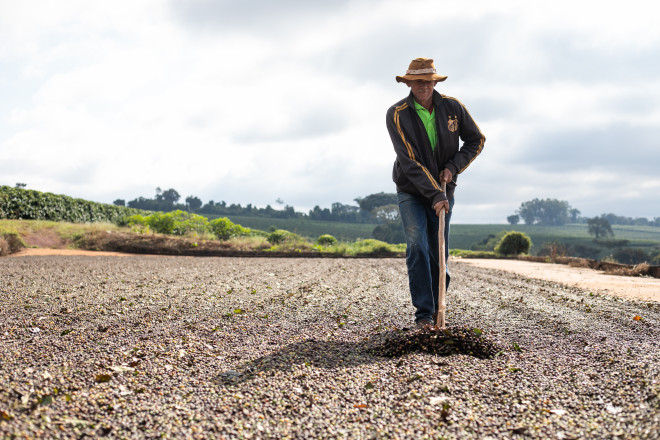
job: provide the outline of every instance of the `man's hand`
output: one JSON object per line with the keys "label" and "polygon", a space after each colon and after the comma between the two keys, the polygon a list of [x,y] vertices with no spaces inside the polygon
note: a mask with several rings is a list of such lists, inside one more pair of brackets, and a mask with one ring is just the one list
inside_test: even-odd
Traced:
{"label": "man's hand", "polygon": [[443,201],[437,202],[433,207],[433,208],[438,216],[439,218],[442,213],[443,209],[445,214],[449,212],[449,203],[448,199]]}
{"label": "man's hand", "polygon": [[440,182],[444,182],[448,183],[452,181],[453,175],[451,171],[445,168],[440,172],[439,179]]}

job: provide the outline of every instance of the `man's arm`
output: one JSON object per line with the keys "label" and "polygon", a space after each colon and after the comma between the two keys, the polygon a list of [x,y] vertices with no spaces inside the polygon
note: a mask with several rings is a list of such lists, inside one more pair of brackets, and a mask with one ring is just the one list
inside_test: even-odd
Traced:
{"label": "man's arm", "polygon": [[431,207],[439,202],[447,200],[446,194],[442,191],[438,182],[431,174],[415,155],[414,151],[409,139],[403,129],[400,120],[403,112],[407,107],[407,103],[398,107],[389,109],[387,113],[386,122],[388,131],[390,135],[398,161],[407,178],[411,181],[422,195],[427,199],[431,201]]}
{"label": "man's arm", "polygon": [[459,109],[460,116],[459,135],[464,143],[454,157],[447,162],[445,166],[454,176],[463,172],[477,156],[482,152],[485,141],[485,138],[467,110],[460,101],[453,98],[446,97],[444,98],[453,100]]}

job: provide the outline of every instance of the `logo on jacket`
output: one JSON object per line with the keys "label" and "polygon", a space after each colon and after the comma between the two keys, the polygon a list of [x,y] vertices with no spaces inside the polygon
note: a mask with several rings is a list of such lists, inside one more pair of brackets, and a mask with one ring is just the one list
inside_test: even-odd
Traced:
{"label": "logo on jacket", "polygon": [[455,132],[458,128],[458,124],[457,115],[456,117],[455,115],[453,120],[451,116],[449,116],[448,123],[448,128],[450,132]]}

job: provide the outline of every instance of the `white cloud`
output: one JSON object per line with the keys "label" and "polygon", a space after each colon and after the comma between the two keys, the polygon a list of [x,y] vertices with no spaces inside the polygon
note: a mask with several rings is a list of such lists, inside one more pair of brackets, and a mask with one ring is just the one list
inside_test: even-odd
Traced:
{"label": "white cloud", "polygon": [[[624,7],[596,2],[439,2],[430,0],[315,2],[292,0],[275,4],[259,2],[161,1],[149,0],[102,3],[81,0],[55,4],[36,0],[3,4],[0,33],[0,92],[6,97],[0,105],[0,183],[28,182],[29,187],[103,201],[152,195],[155,185],[208,199],[264,205],[279,197],[303,210],[395,188],[389,178],[394,157],[384,120],[388,106],[407,94],[407,89],[393,80],[414,56],[433,56],[439,69],[451,77],[437,89],[464,102],[488,138],[484,152],[460,178],[455,222],[503,221],[522,201],[539,196],[565,199],[585,212],[609,209],[607,179],[621,167],[626,177],[620,188],[630,215],[644,215],[659,186],[650,165],[660,160],[653,141],[660,121],[660,83],[657,79],[659,34],[651,6],[633,0]],[[641,158],[616,156],[623,149],[640,154]],[[603,145],[584,145],[594,137]]]}

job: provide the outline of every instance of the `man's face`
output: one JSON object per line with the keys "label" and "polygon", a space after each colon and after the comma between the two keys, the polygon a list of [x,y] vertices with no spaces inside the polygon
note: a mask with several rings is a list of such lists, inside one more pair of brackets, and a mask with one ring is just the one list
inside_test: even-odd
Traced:
{"label": "man's face", "polygon": [[428,102],[432,97],[433,92],[434,88],[437,83],[436,81],[416,80],[412,81],[408,81],[407,84],[410,87],[415,98],[419,103]]}

